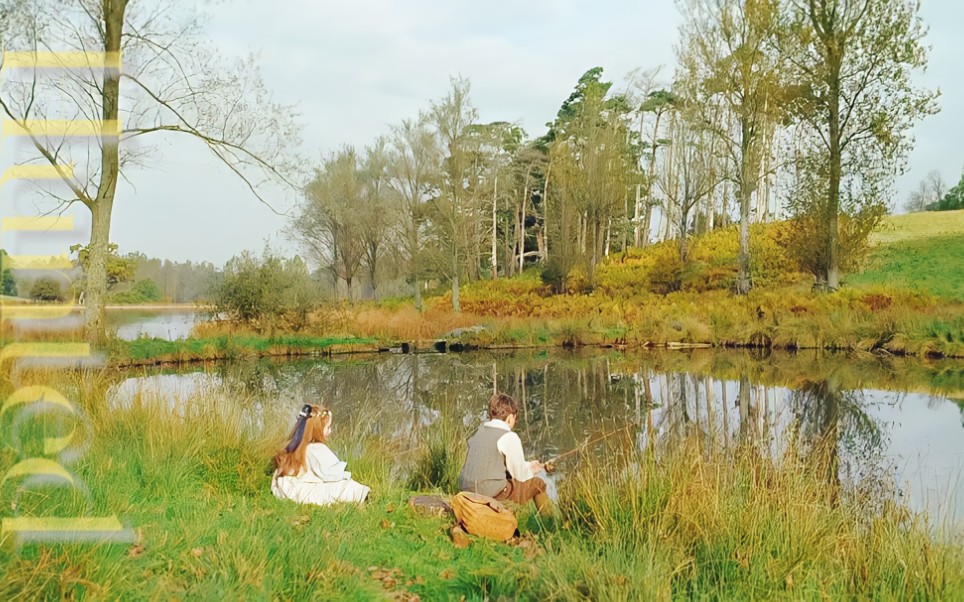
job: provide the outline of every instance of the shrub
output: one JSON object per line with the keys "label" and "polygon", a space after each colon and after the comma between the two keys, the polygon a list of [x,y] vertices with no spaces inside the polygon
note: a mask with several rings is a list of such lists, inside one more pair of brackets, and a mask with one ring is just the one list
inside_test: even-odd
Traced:
{"label": "shrub", "polygon": [[161,301],[163,296],[156,284],[152,279],[146,279],[138,282],[131,290],[119,292],[111,296],[112,302],[123,304],[130,304],[151,303]]}
{"label": "shrub", "polygon": [[41,277],[34,282],[30,292],[30,298],[39,301],[60,301],[64,299],[63,290],[59,281],[52,277]]}
{"label": "shrub", "polygon": [[284,259],[274,254],[267,248],[259,259],[247,251],[229,261],[225,267],[223,277],[213,292],[214,303],[217,311],[222,312],[234,319],[255,325],[258,330],[272,329],[281,326],[300,328],[307,323],[308,314],[319,305],[321,295],[318,285],[310,276],[306,266],[300,258]]}

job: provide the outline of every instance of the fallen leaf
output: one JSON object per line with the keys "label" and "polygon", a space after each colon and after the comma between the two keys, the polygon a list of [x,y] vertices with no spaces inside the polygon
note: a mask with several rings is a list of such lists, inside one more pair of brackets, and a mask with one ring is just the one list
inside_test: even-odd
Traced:
{"label": "fallen leaf", "polygon": [[204,551],[203,547],[198,547],[191,550],[191,553],[194,557],[199,558],[203,555]]}
{"label": "fallen leaf", "polygon": [[455,577],[455,572],[450,569],[445,569],[439,574],[439,578],[443,580],[447,580],[451,579]]}
{"label": "fallen leaf", "polygon": [[455,547],[461,549],[466,548],[470,545],[470,541],[466,532],[460,525],[455,525],[450,531],[450,537],[452,542]]}
{"label": "fallen leaf", "polygon": [[142,543],[143,537],[141,529],[137,529],[137,533],[136,540],[133,545],[129,549],[127,555],[130,557],[139,557],[143,553],[145,549]]}
{"label": "fallen leaf", "polygon": [[391,513],[395,511],[395,506],[393,503],[389,503],[386,508],[386,512],[389,513]]}

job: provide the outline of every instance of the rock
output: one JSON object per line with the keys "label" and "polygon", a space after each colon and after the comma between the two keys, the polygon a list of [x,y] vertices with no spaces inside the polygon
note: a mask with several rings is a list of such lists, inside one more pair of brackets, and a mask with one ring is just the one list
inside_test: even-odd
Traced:
{"label": "rock", "polygon": [[447,339],[452,338],[458,338],[464,335],[469,334],[477,334],[483,332],[485,329],[485,327],[481,325],[477,325],[475,326],[458,328],[442,336]]}
{"label": "rock", "polygon": [[409,499],[409,507],[417,514],[425,516],[430,515],[438,516],[451,515],[453,512],[451,506],[443,498],[436,496],[419,495]]}

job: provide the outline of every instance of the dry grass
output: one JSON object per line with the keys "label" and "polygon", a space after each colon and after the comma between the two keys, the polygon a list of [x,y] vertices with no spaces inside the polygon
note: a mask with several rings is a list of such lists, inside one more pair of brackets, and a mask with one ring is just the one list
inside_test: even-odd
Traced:
{"label": "dry grass", "polygon": [[876,244],[888,244],[910,240],[957,235],[964,235],[964,210],[957,211],[923,212],[889,216],[885,218],[883,227],[871,236],[871,243]]}
{"label": "dry grass", "polygon": [[413,306],[406,304],[397,309],[391,310],[373,306],[361,307],[351,312],[348,319],[350,331],[360,336],[402,341],[425,340],[435,339],[455,329],[479,325],[479,317],[466,313],[457,314],[448,310],[432,306],[419,313]]}

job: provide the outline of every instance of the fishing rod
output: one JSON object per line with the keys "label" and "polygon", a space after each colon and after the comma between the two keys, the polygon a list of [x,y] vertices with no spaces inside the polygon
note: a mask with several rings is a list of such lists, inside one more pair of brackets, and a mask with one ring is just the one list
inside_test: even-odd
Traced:
{"label": "fishing rod", "polygon": [[581,452],[587,447],[593,444],[597,443],[623,431],[628,431],[636,424],[631,422],[617,429],[587,440],[569,451],[557,455],[543,462],[542,463],[547,472],[554,472],[554,465],[560,460]]}

